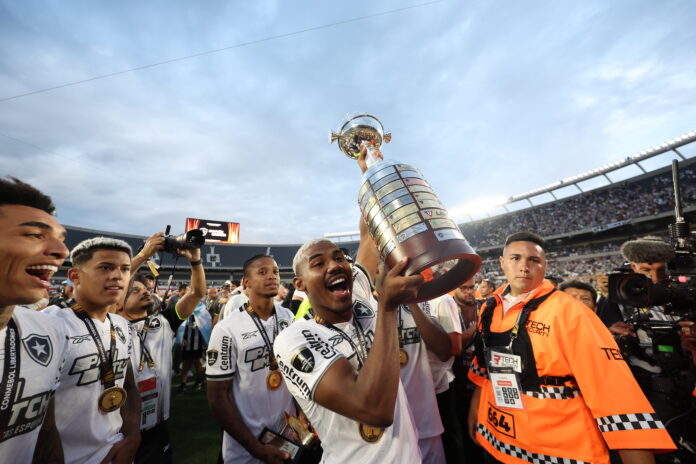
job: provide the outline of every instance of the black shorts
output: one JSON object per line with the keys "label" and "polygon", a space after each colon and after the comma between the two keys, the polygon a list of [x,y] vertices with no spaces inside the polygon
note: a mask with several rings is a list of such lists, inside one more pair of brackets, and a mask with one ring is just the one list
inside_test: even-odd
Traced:
{"label": "black shorts", "polygon": [[188,350],[184,349],[183,351],[182,349],[182,359],[185,360],[194,360],[201,359],[204,353],[203,349],[192,350]]}

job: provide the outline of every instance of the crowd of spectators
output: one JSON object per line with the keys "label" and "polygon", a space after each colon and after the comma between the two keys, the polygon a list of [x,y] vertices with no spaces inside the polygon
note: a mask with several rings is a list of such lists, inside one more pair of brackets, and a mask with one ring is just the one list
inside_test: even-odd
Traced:
{"label": "crowd of spectators", "polygon": [[[465,236],[475,248],[483,248],[501,245],[505,237],[516,231],[523,230],[533,231],[545,237],[554,236],[586,230],[600,230],[629,220],[670,211],[674,205],[674,196],[670,173],[664,173],[650,178],[591,191],[550,203],[489,219],[463,224],[461,228]],[[682,198],[684,207],[696,204],[696,172],[692,169],[685,169],[680,172]]]}

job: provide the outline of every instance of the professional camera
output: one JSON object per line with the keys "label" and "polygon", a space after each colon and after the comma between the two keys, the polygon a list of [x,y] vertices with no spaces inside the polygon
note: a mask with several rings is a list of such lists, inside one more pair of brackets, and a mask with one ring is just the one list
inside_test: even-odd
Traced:
{"label": "professional camera", "polygon": [[164,239],[164,246],[163,251],[173,254],[178,254],[178,250],[189,250],[201,248],[205,242],[204,235],[200,229],[193,229],[181,234],[175,236],[169,235],[170,227],[172,226],[168,225],[165,232]]}

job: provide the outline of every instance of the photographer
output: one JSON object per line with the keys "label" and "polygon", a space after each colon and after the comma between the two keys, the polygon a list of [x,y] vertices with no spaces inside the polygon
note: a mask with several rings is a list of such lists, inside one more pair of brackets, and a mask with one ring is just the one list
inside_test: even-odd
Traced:
{"label": "photographer", "polygon": [[671,279],[668,270],[674,275],[689,273],[690,268],[679,269],[675,251],[670,245],[654,238],[645,238],[624,243],[620,251],[635,273],[619,272],[613,273],[609,279],[609,301],[620,308],[624,321],[627,328],[626,333],[617,337],[617,342],[636,379],[661,419],[665,421],[671,434],[681,446],[671,462],[680,462],[678,456],[696,458],[693,452],[687,451],[692,440],[694,415],[690,405],[690,395],[693,389],[693,383],[688,372],[693,362],[689,339],[684,328],[692,323],[685,318],[694,310],[693,290],[678,283],[676,278]]}
{"label": "photographer", "polygon": [[[196,248],[191,250],[177,250],[190,262],[192,291],[180,298],[172,311],[164,311],[161,315],[152,309],[154,304],[146,276],[139,274],[135,275],[124,304],[123,316],[129,321],[133,336],[133,348],[131,356],[137,383],[142,396],[142,415],[140,423],[142,434],[142,441],[136,456],[135,463],[162,463],[171,462],[172,458],[169,434],[166,422],[169,416],[172,369],[172,348],[174,333],[192,314],[201,301],[205,292],[205,276],[200,257],[200,249]],[[158,251],[164,250],[164,234],[159,233],[150,237],[141,251],[133,261],[138,267]]]}

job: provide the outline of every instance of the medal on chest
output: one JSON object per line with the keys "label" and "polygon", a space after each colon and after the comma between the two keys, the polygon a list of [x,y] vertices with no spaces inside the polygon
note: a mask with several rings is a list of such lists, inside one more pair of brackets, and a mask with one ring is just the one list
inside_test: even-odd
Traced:
{"label": "medal on chest", "polygon": [[362,439],[368,443],[372,444],[377,443],[381,439],[384,434],[384,428],[371,426],[361,423],[358,424],[359,433]]}
{"label": "medal on chest", "polygon": [[127,398],[127,394],[126,390],[117,386],[116,386],[105,389],[100,395],[98,401],[98,407],[101,413],[106,413],[114,412],[122,407]]}
{"label": "medal on chest", "polygon": [[409,356],[405,349],[401,348],[400,351],[399,355],[400,361],[400,366],[403,367],[407,364],[409,360]]}
{"label": "medal on chest", "polygon": [[267,376],[267,388],[270,390],[276,390],[281,386],[282,382],[282,376],[276,366],[275,370],[271,369]]}

